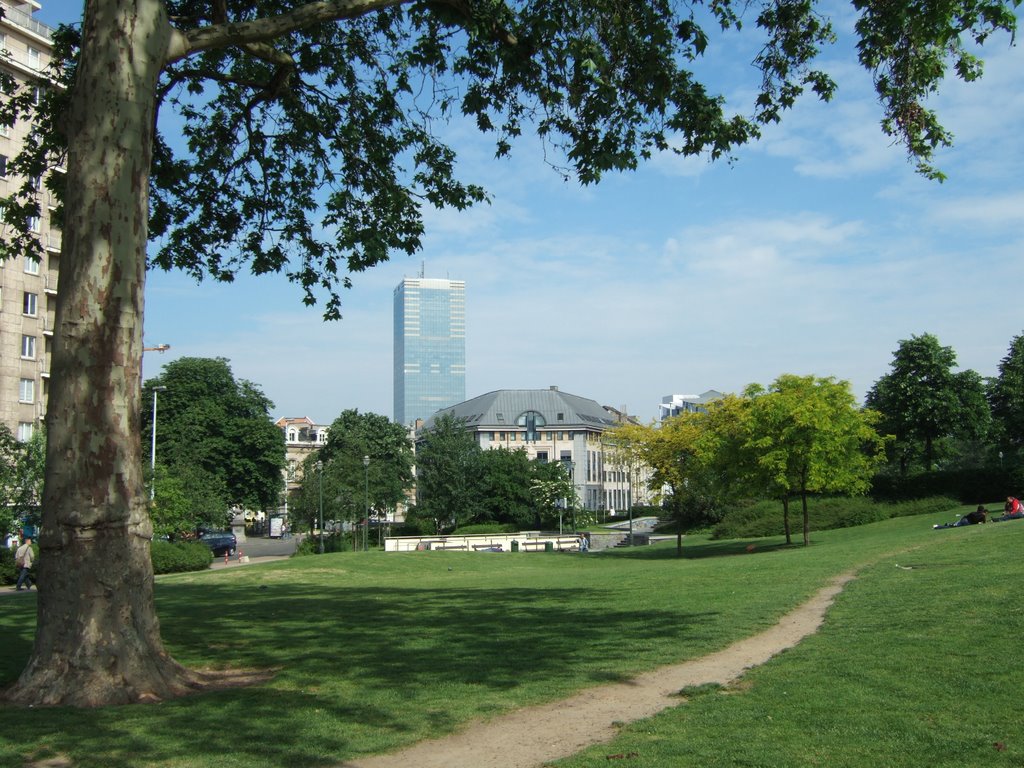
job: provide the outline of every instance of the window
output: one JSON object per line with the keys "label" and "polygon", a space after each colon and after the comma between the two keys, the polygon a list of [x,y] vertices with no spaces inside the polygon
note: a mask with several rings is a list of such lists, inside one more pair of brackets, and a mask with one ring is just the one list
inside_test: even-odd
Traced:
{"label": "window", "polygon": [[538,428],[546,425],[546,421],[541,413],[534,411],[527,411],[519,416],[517,420],[517,425],[525,427],[526,433],[523,439],[528,442],[534,442],[540,440],[540,435]]}
{"label": "window", "polygon": [[34,430],[34,425],[30,422],[19,422],[17,434],[17,439],[21,442],[28,442],[32,437]]}
{"label": "window", "polygon": [[23,303],[23,314],[27,316],[35,317],[37,313],[38,295],[30,292],[24,292]]}
{"label": "window", "polygon": [[37,70],[41,68],[41,54],[39,50],[29,45],[27,52],[28,54],[28,63],[31,68]]}
{"label": "window", "polygon": [[34,403],[35,399],[35,383],[33,379],[20,379],[19,402],[24,403]]}
{"label": "window", "polygon": [[537,462],[542,463],[548,463],[548,455],[547,451],[537,451],[536,458]]}
{"label": "window", "polygon": [[0,154],[0,177],[7,177],[7,163],[8,159],[6,155]]}
{"label": "window", "polygon": [[27,223],[28,230],[34,233],[39,233],[41,229],[40,217],[36,216],[32,216],[28,218]]}
{"label": "window", "polygon": [[22,340],[21,357],[25,359],[36,359],[36,337],[31,335],[23,335]]}
{"label": "window", "polygon": [[26,255],[24,269],[25,273],[34,275],[38,275],[40,271],[40,261]]}

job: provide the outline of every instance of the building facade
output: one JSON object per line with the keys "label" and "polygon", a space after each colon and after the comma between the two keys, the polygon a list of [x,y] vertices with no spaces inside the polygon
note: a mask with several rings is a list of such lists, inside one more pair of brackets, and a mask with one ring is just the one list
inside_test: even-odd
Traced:
{"label": "building facade", "polygon": [[[634,506],[649,504],[652,497],[646,487],[649,470],[643,467],[628,467],[618,461],[613,447],[603,433],[622,422],[623,414],[589,399],[563,392],[554,386],[544,390],[498,390],[458,404],[435,414],[434,419],[448,413],[462,421],[482,449],[523,450],[532,459],[543,462],[561,461],[570,472],[581,505],[586,509],[613,515],[622,514]],[[432,419],[424,425],[429,430]]]}
{"label": "building facade", "polygon": [[661,421],[684,412],[706,412],[709,403],[724,397],[724,393],[714,390],[709,390],[699,395],[667,395],[663,397],[659,406],[660,412]]}
{"label": "building facade", "polygon": [[413,424],[419,419],[425,420],[437,411],[465,400],[465,340],[466,330],[464,281],[418,277],[404,279],[394,290],[394,422],[408,426]]}
{"label": "building facade", "polygon": [[275,426],[282,430],[285,440],[286,454],[285,479],[287,493],[302,485],[302,463],[310,454],[319,449],[326,443],[329,428],[324,425],[317,425],[308,417],[282,417],[275,422]]}
{"label": "building facade", "polygon": [[[61,234],[51,219],[56,204],[40,177],[32,180],[39,201],[40,215],[29,219],[29,227],[38,237],[45,250],[40,260],[30,259],[6,260],[0,267],[0,420],[21,440],[28,440],[40,426],[46,413],[58,275],[60,268]],[[0,67],[17,82],[18,87],[43,88],[52,51],[50,28],[34,19],[32,14],[41,7],[36,3],[0,0],[4,13],[0,26]],[[10,126],[0,126],[0,196],[10,196],[26,182],[9,171],[9,163],[19,152],[29,131],[29,124],[24,122]]]}

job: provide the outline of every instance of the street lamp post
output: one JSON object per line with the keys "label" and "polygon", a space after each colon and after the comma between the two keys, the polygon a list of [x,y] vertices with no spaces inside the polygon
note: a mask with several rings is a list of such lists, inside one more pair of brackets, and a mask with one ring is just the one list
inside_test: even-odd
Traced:
{"label": "street lamp post", "polygon": [[364,471],[364,494],[365,514],[363,544],[363,550],[366,551],[368,547],[367,542],[367,537],[369,521],[368,485],[368,468],[370,461],[369,455],[364,455],[363,459]]}
{"label": "street lamp post", "polygon": [[153,389],[152,430],[151,455],[151,476],[150,501],[152,502],[155,497],[155,480],[157,417],[158,392],[162,392],[167,390],[167,386],[155,386]]}
{"label": "street lamp post", "polygon": [[317,461],[317,466],[319,477],[319,554],[323,554],[325,550],[324,543],[323,499],[323,465],[322,461]]}

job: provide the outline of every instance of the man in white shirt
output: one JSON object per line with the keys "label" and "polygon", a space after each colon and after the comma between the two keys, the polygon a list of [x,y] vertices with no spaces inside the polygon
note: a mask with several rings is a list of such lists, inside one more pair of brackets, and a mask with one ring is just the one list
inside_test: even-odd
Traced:
{"label": "man in white shirt", "polygon": [[26,589],[31,589],[32,584],[29,572],[33,564],[34,557],[31,537],[26,536],[23,544],[15,551],[15,566],[20,570],[15,589],[19,591],[23,589],[23,583],[27,583]]}

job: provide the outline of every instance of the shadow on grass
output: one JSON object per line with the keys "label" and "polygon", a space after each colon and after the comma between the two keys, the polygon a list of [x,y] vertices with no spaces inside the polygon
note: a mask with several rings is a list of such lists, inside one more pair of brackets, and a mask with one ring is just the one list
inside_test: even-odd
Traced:
{"label": "shadow on grass", "polygon": [[[158,606],[165,645],[182,664],[198,667],[214,665],[279,670],[275,679],[263,686],[223,691],[156,705],[114,708],[86,712],[64,709],[37,711],[3,707],[6,734],[17,734],[18,745],[45,744],[53,753],[73,755],[75,767],[131,768],[140,764],[176,764],[185,749],[195,765],[216,765],[219,753],[231,753],[227,765],[259,765],[301,768],[324,765],[448,729],[469,716],[482,716],[515,703],[511,690],[523,687],[527,698],[615,678],[624,638],[634,645],[651,638],[701,641],[702,626],[713,613],[684,614],[639,606],[634,610],[609,610],[604,588],[563,589],[371,588],[281,580],[259,586],[212,582],[167,584],[158,589]],[[6,620],[0,623],[0,640],[5,650],[2,685],[10,684],[30,651],[30,636]],[[459,699],[470,688],[475,692],[469,705]]]}
{"label": "shadow on grass", "polygon": [[[721,541],[708,541],[692,544],[683,538],[682,558],[691,560],[739,555],[761,554],[794,548],[803,545],[796,544],[788,545],[782,540],[760,538],[746,539],[733,539]],[[639,546],[631,548],[623,548],[603,554],[610,557],[643,560],[667,560],[680,559],[675,542],[665,542],[655,546]]]}

